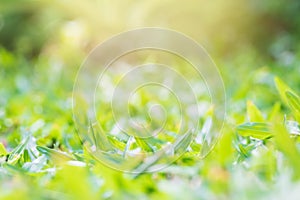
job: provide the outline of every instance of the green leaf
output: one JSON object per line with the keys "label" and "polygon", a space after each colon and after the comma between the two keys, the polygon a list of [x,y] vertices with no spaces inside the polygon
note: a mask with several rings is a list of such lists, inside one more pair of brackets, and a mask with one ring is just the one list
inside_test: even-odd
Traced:
{"label": "green leaf", "polygon": [[115,147],[121,150],[126,148],[126,144],[122,141],[120,141],[117,137],[108,135],[107,138],[110,143]]}
{"label": "green leaf", "polygon": [[295,94],[289,91],[286,91],[286,95],[288,102],[289,105],[292,110],[293,111],[299,114],[300,114],[300,100],[299,96],[298,96]]}
{"label": "green leaf", "polygon": [[94,128],[91,122],[90,123],[90,129],[94,142],[94,143],[96,146],[98,148],[104,151],[107,151],[112,149],[112,147],[106,135],[100,128],[95,130],[94,129]]}
{"label": "green leaf", "polygon": [[250,122],[263,122],[265,121],[263,116],[259,109],[256,107],[252,101],[247,101],[247,112],[248,118]]}
{"label": "green leaf", "polygon": [[185,134],[178,136],[172,145],[166,146],[165,149],[163,149],[157,152],[151,156],[146,158],[142,164],[140,165],[135,169],[137,172],[134,176],[134,178],[138,177],[140,175],[150,168],[156,163],[157,163],[161,160],[166,159],[164,160],[168,160],[171,159],[167,156],[165,156],[171,152],[176,153],[183,153],[180,151],[185,151],[190,143],[191,143],[192,135],[193,137],[192,131],[188,130]]}
{"label": "green leaf", "polygon": [[0,156],[6,156],[7,154],[7,153],[6,149],[2,143],[0,143]]}
{"label": "green leaf", "polygon": [[289,106],[288,100],[286,94],[287,91],[292,91],[292,89],[279,78],[277,77],[274,78],[276,87],[279,93],[281,98],[286,105]]}
{"label": "green leaf", "polygon": [[144,140],[146,139],[142,139],[135,137],[136,142],[141,148],[142,146],[142,149],[148,152],[155,152],[154,146],[153,148],[149,143],[148,143]]}
{"label": "green leaf", "polygon": [[238,144],[237,147],[237,148],[241,155],[245,158],[249,157],[250,155],[249,151],[247,151],[247,150],[242,144]]}
{"label": "green leaf", "polygon": [[21,155],[24,151],[25,150],[27,145],[29,141],[31,136],[27,136],[14,150],[10,153],[8,160],[12,162],[10,163],[13,163],[18,160],[21,156]]}
{"label": "green leaf", "polygon": [[30,162],[31,160],[27,149],[25,149],[23,154],[23,158],[24,162]]}
{"label": "green leaf", "polygon": [[286,156],[293,168],[294,174],[294,178],[299,179],[300,179],[300,170],[299,172],[300,164],[300,154],[296,146],[295,142],[291,139],[290,135],[287,131],[286,127],[283,124],[279,123],[274,123],[274,127],[273,127],[275,143],[278,149]]}
{"label": "green leaf", "polygon": [[251,122],[249,123],[245,123],[238,126],[237,129],[238,134],[242,136],[247,137],[249,136],[254,138],[263,140],[268,138],[272,137],[272,134],[267,123],[261,123]]}
{"label": "green leaf", "polygon": [[273,107],[270,113],[267,118],[269,121],[273,121],[280,111],[281,107],[281,104],[278,102],[276,102]]}
{"label": "green leaf", "polygon": [[174,153],[179,153],[183,151],[187,151],[186,150],[190,144],[193,138],[192,137],[193,135],[191,130],[188,130],[185,134],[178,136],[178,137],[175,141],[173,145],[174,149]]}
{"label": "green leaf", "polygon": [[66,153],[56,150],[45,147],[39,146],[37,146],[36,149],[41,153],[45,155],[51,159],[55,164],[59,164],[63,163],[67,161],[74,160],[74,158]]}

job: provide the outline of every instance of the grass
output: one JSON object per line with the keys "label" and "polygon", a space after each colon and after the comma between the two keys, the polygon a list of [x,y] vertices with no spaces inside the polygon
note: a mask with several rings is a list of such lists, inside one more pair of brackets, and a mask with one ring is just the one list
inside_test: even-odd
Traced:
{"label": "grass", "polygon": [[[187,142],[192,134],[181,137],[173,153],[187,151],[167,167],[153,173],[143,173],[169,159],[165,154],[157,154],[149,160],[141,156],[130,157],[130,152],[139,148],[145,153],[157,152],[167,141],[174,142],[176,137],[176,129],[165,136],[148,139],[130,137],[120,134],[98,135],[91,124],[91,130],[94,134],[94,140],[105,141],[114,148],[109,150],[108,158],[127,169],[136,169],[137,174],[124,173],[105,166],[89,153],[88,147],[79,140],[72,117],[72,86],[75,73],[71,68],[63,68],[50,64],[46,57],[30,61],[2,49],[0,53],[0,82],[0,199],[145,199],[295,199],[299,198],[300,160],[299,144],[300,124],[300,104],[299,91],[290,89],[300,84],[297,76],[288,81],[292,87],[276,76],[283,74],[284,70],[272,63],[273,67],[260,67],[251,72],[242,72],[242,77],[232,77],[230,71],[236,68],[222,71],[225,82],[228,98],[227,116],[223,134],[213,151],[203,159],[197,156],[205,144],[199,142],[191,145]],[[102,128],[108,130],[114,127],[113,116],[107,115],[101,122]],[[131,110],[143,115],[146,99],[136,106],[132,105]],[[210,122],[209,112],[200,119],[201,126]],[[296,67],[291,67],[289,74],[298,73]],[[170,122],[176,118],[176,113],[171,113]],[[142,98],[151,98],[143,93]],[[104,145],[97,147],[107,150]],[[130,158],[124,163],[124,157]]]}

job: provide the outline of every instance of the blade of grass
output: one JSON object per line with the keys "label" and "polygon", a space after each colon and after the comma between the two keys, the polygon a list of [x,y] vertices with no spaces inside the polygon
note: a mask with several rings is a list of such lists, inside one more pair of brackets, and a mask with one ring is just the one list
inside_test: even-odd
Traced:
{"label": "blade of grass", "polygon": [[294,114],[297,119],[300,119],[300,100],[299,96],[298,96],[295,94],[289,91],[287,91],[286,94],[286,96],[288,100],[289,105]]}
{"label": "blade of grass", "polygon": [[247,112],[248,118],[250,122],[263,122],[265,121],[263,116],[261,112],[255,105],[252,101],[247,101]]}
{"label": "blade of grass", "polygon": [[279,123],[274,123],[274,127],[273,127],[275,143],[277,147],[286,157],[291,164],[292,168],[293,168],[294,178],[296,179],[300,179],[300,173],[299,169],[300,167],[300,154],[296,146],[295,142],[291,139],[289,134],[286,129],[286,128],[283,124]]}
{"label": "blade of grass", "polygon": [[2,143],[0,143],[0,156],[6,156],[7,154],[7,153],[6,149]]}
{"label": "blade of grass", "polygon": [[237,129],[238,134],[242,136],[247,137],[249,136],[254,138],[263,140],[268,138],[272,137],[272,134],[270,130],[269,129],[269,125],[266,123],[250,122],[252,123],[245,123],[241,125],[238,126]]}
{"label": "blade of grass", "polygon": [[74,160],[74,158],[66,153],[61,151],[56,150],[41,146],[36,146],[36,148],[40,153],[45,155],[50,159],[56,164],[60,164],[71,160]]}

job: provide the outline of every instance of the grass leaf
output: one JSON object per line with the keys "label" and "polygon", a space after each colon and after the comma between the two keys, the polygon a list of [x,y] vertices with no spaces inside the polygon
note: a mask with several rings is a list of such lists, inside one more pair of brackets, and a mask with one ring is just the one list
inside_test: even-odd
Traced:
{"label": "grass leaf", "polygon": [[252,101],[247,101],[247,112],[248,118],[250,122],[263,122],[265,121],[263,116],[259,109],[258,109]]}
{"label": "grass leaf", "polygon": [[299,96],[298,96],[295,94],[289,91],[287,91],[286,94],[287,100],[288,98],[288,103],[290,106],[290,107],[292,110],[293,111],[299,114],[300,114],[300,100]]}
{"label": "grass leaf", "polygon": [[286,105],[289,106],[288,100],[286,94],[287,91],[292,91],[292,89],[279,78],[277,77],[274,78],[274,79],[276,87],[279,93],[281,98]]}
{"label": "grass leaf", "polygon": [[249,123],[245,123],[238,126],[237,129],[238,134],[245,137],[249,136],[254,138],[263,140],[271,137],[272,135],[271,131],[269,129],[269,125],[266,123],[260,123],[253,122]]}
{"label": "grass leaf", "polygon": [[297,179],[300,179],[300,170],[299,172],[300,164],[300,154],[296,146],[295,142],[291,139],[290,135],[287,131],[286,127],[282,124],[278,123],[274,123],[274,125],[273,129],[274,133],[275,143],[278,149],[287,157],[293,168],[294,173],[294,177]]}
{"label": "grass leaf", "polygon": [[51,159],[55,164],[59,164],[72,160],[74,160],[74,158],[66,153],[61,151],[56,150],[41,146],[37,146],[36,149],[41,153],[45,155]]}
{"label": "grass leaf", "polygon": [[7,154],[7,153],[6,149],[2,143],[0,143],[0,156],[6,156]]}

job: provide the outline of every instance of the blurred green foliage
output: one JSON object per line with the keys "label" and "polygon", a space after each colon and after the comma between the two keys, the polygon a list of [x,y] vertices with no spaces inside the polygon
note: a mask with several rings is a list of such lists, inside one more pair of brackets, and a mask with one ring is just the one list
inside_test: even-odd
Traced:
{"label": "blurred green foliage", "polygon": [[[182,4],[171,1],[86,1],[54,1],[2,0],[0,4],[0,188],[0,199],[206,199],[297,199],[300,195],[300,164],[299,160],[300,152],[299,140],[300,128],[300,81],[299,77],[300,49],[300,19],[298,15],[300,8],[300,2],[295,0],[261,1],[242,2],[237,0],[209,2],[205,1],[186,1]],[[130,29],[145,26],[156,26],[174,29],[190,36],[207,48],[219,66],[224,79],[228,98],[228,111],[223,135],[216,147],[204,160],[194,155],[199,146],[193,146],[179,159],[168,167],[154,173],[143,173],[136,175],[122,173],[109,168],[96,161],[85,149],[77,137],[72,116],[72,88],[77,69],[84,57],[93,46],[112,35]],[[152,149],[143,141],[137,141],[134,145],[150,151]],[[123,148],[128,141],[108,139]],[[107,116],[102,123],[111,125],[113,117]],[[142,160],[137,159],[132,163],[145,167]],[[156,139],[151,144],[160,145]],[[204,116],[203,124],[209,116]]]}

